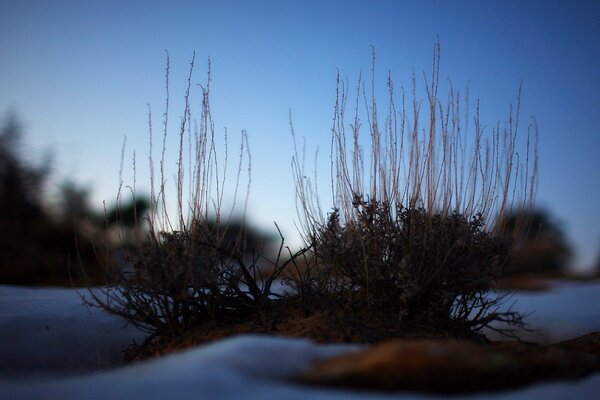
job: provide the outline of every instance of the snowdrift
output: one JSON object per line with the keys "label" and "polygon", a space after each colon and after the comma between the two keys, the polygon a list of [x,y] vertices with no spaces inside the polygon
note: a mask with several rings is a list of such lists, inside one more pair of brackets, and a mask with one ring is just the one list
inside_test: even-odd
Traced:
{"label": "snowdrift", "polygon": [[[253,335],[239,336],[135,365],[122,366],[122,350],[134,340],[141,341],[144,336],[134,328],[125,326],[121,320],[98,309],[89,309],[84,306],[77,291],[69,289],[27,288],[0,286],[0,399],[58,398],[63,399],[196,399],[200,398],[239,399],[357,399],[365,397],[365,393],[303,386],[291,382],[290,378],[307,371],[320,360],[357,349],[357,344],[319,345],[306,340]],[[536,331],[518,333],[525,339],[545,343],[572,338],[594,331],[600,331],[600,283],[557,282],[551,290],[541,293],[517,293],[504,305],[523,312],[534,312],[527,320]],[[600,391],[600,373],[581,381],[548,383],[508,392],[464,397],[472,399],[559,399],[564,398],[593,399]],[[377,399],[423,399],[435,396],[406,393],[388,394],[370,392],[367,397]]]}

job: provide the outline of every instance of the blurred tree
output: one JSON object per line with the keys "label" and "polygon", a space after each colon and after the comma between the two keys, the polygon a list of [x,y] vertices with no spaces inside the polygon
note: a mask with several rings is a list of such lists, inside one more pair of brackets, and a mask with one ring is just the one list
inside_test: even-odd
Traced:
{"label": "blurred tree", "polygon": [[596,276],[600,278],[600,252],[599,250],[595,267],[595,271],[594,271]]}
{"label": "blurred tree", "polygon": [[106,220],[108,225],[118,224],[128,228],[136,228],[143,221],[144,217],[149,209],[150,203],[146,198],[141,198],[137,197],[124,204],[120,202],[107,211]]}
{"label": "blurred tree", "polygon": [[572,252],[559,225],[552,220],[548,212],[543,210],[534,210],[517,212],[507,215],[502,222],[503,232],[514,241],[506,271],[506,275],[541,274],[561,274],[566,272]]}
{"label": "blurred tree", "polygon": [[[251,254],[252,252],[264,254],[266,249],[271,245],[276,243],[276,238],[272,235],[268,234],[249,224],[240,218],[233,218],[227,225],[223,224],[218,229],[222,236],[221,244],[223,248],[229,250],[238,249],[247,254]],[[207,223],[210,230],[214,231],[217,226],[213,220]]]}
{"label": "blurred tree", "polygon": [[67,181],[61,187],[61,206],[57,217],[52,214],[45,197],[45,190],[51,170],[51,163],[49,157],[37,166],[32,163],[27,147],[23,147],[23,131],[14,114],[9,114],[0,130],[0,283],[19,284],[40,284],[67,285],[71,283],[71,276],[77,278],[83,267],[92,278],[97,278],[103,275],[98,269],[97,255],[107,253],[98,251],[102,246],[93,247],[93,239],[89,234],[82,232],[76,222],[82,220],[86,214],[91,212],[87,204],[88,191],[77,187],[74,183]]}
{"label": "blurred tree", "polygon": [[146,216],[150,207],[150,202],[147,198],[133,196],[130,200],[126,201],[119,199],[115,205],[105,211],[105,214],[98,221],[108,228],[107,236],[114,247],[118,247],[122,250],[128,249],[134,247],[147,240],[147,231],[148,225],[146,220]]}
{"label": "blurred tree", "polygon": [[89,204],[89,200],[90,190],[79,186],[70,180],[66,180],[59,186],[60,194],[60,217],[66,222],[75,222],[86,218],[97,219]]}
{"label": "blurred tree", "polygon": [[22,160],[22,130],[14,114],[9,114],[4,125],[0,130],[0,220],[3,228],[18,229],[47,221],[47,215],[42,203],[42,195],[49,173],[50,161],[48,160],[38,167],[26,164]]}

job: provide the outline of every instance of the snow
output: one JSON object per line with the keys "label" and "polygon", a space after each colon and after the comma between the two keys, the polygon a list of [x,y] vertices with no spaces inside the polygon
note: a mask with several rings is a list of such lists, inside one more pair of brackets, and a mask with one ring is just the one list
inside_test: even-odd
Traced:
{"label": "snow", "polygon": [[[600,331],[600,282],[585,282],[555,281],[549,290],[541,292],[514,292],[504,303],[501,309],[507,310],[511,306],[514,311],[518,311],[527,316],[525,320],[530,331],[524,330],[520,331],[517,336],[523,340],[542,344],[546,344],[571,339],[595,331]],[[486,334],[491,339],[499,337],[489,330]]]}
{"label": "snow", "polygon": [[[122,350],[134,340],[141,341],[144,335],[132,327],[124,327],[123,321],[96,308],[89,308],[83,305],[83,301],[77,291],[70,289],[42,288],[25,288],[0,285],[0,376],[20,377],[54,375],[77,372],[83,372],[118,366],[122,361]],[[80,292],[85,295],[86,289]]]}
{"label": "snow", "polygon": [[[146,362],[128,366],[121,366],[121,350],[134,340],[141,341],[144,336],[131,326],[125,328],[121,320],[98,309],[87,309],[76,291],[68,289],[28,288],[0,286],[0,399],[36,399],[40,398],[81,399],[247,399],[357,399],[365,397],[365,393],[303,386],[292,382],[289,378],[308,370],[319,360],[360,348],[355,345],[319,345],[306,340],[254,335],[243,335]],[[514,295],[515,309],[522,311],[537,311],[530,318],[532,326],[539,329],[536,338],[542,341],[561,340],[600,330],[600,284],[559,282],[549,293],[518,293]],[[563,398],[592,399],[600,392],[600,373],[584,380],[541,384],[505,392],[464,397],[471,399],[559,399]],[[405,393],[387,394],[370,392],[367,397],[375,399],[427,399],[440,397]]]}

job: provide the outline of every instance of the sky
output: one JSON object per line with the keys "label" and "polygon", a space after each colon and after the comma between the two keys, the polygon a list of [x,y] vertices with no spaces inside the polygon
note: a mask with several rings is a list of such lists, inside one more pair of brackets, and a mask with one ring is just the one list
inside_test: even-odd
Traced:
{"label": "sky", "polygon": [[[170,149],[177,147],[177,127],[192,54],[196,55],[192,89],[194,117],[199,117],[199,86],[206,82],[207,60],[211,60],[211,102],[216,131],[220,136],[227,127],[233,167],[242,129],[248,133],[252,167],[251,185],[248,203],[250,221],[268,230],[276,221],[291,244],[297,240],[295,198],[291,164],[293,150],[289,119],[291,113],[296,136],[305,139],[309,155],[318,147],[320,156],[327,158],[337,71],[352,84],[362,70],[367,75],[371,67],[371,45],[376,51],[376,81],[384,89],[388,69],[392,73],[396,87],[410,87],[413,71],[419,82],[422,71],[430,71],[434,44],[439,36],[441,47],[441,79],[451,78],[455,88],[469,89],[471,98],[480,100],[482,120],[491,127],[506,118],[508,105],[514,103],[519,83],[524,82],[520,113],[524,122],[534,115],[540,131],[538,205],[546,209],[563,228],[575,252],[574,267],[582,270],[594,264],[600,251],[600,213],[596,208],[600,198],[600,4],[596,1],[484,1],[190,1],[0,1],[0,115],[17,114],[25,133],[27,157],[34,162],[50,151],[54,159],[53,186],[68,178],[91,189],[94,206],[114,202],[118,188],[122,144],[126,136],[124,177],[131,180],[133,151],[136,155],[136,189],[148,192],[148,103],[152,110],[156,161],[165,101],[165,49],[170,55]],[[168,159],[166,165],[175,169],[176,159]]]}

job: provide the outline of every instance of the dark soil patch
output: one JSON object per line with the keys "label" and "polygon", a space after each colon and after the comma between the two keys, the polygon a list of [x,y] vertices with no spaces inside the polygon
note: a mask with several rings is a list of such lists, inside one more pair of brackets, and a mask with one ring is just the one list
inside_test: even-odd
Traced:
{"label": "dark soil patch", "polygon": [[310,310],[305,309],[298,297],[291,297],[286,299],[273,302],[269,310],[260,311],[243,317],[233,318],[212,319],[186,331],[175,335],[166,332],[142,345],[135,345],[126,352],[127,361],[134,362],[219,340],[231,336],[248,333],[254,333],[290,337],[307,338],[318,343],[351,343],[376,344],[386,340],[401,338],[408,339],[462,339],[476,341],[485,341],[483,337],[475,335],[463,326],[450,321],[434,326],[421,322],[401,324],[395,323],[393,318],[382,318],[381,313],[376,310],[356,310],[351,314],[330,310],[326,307]]}
{"label": "dark soil patch", "polygon": [[512,291],[544,291],[548,290],[552,288],[552,279],[536,278],[525,276],[518,276],[516,277],[509,277],[498,280],[495,284],[496,289]]}

